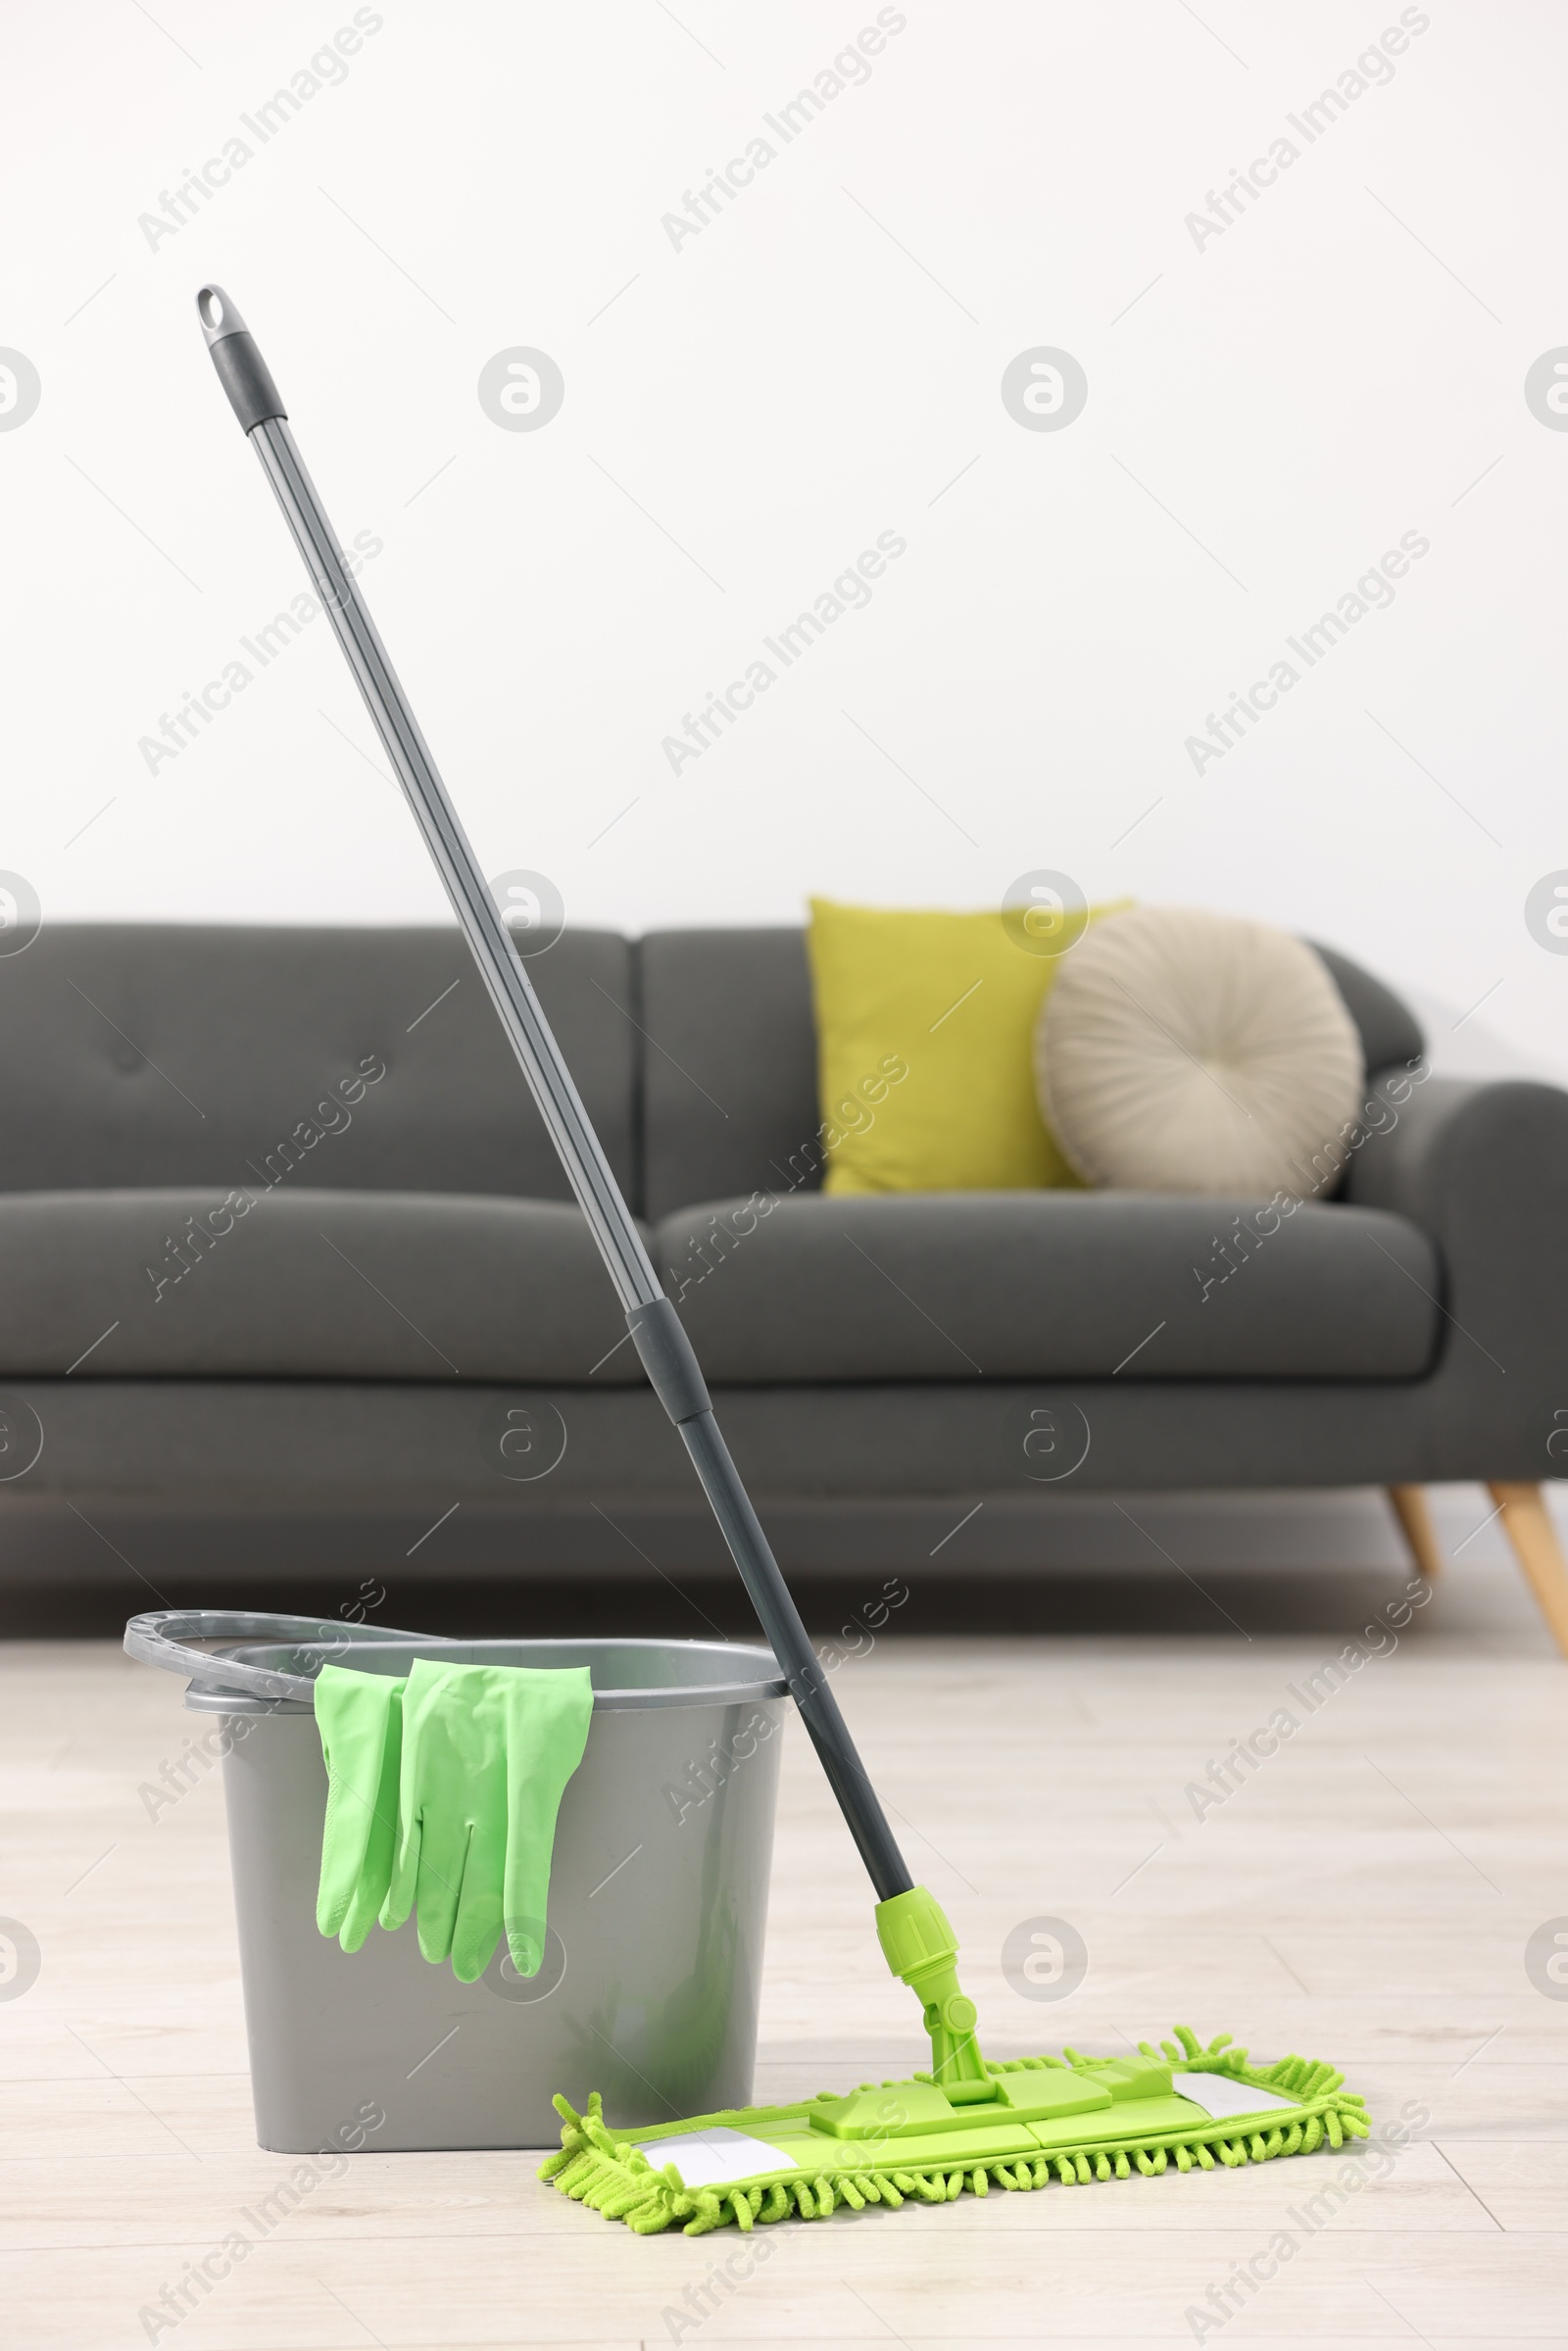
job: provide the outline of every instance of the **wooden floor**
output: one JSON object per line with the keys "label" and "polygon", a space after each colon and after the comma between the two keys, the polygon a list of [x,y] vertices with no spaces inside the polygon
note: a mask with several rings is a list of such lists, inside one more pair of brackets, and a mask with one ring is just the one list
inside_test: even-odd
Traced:
{"label": "wooden floor", "polygon": [[[1339,2062],[1379,2121],[1413,2120],[1411,2143],[1347,2169],[1343,2155],[790,2225],[765,2232],[725,2291],[702,2286],[740,2238],[638,2240],[537,2184],[526,2155],[366,2155],[289,2217],[182,2323],[152,2327],[138,2315],[289,2169],[254,2147],[220,1786],[207,1781],[152,1825],[135,1793],[185,1735],[177,1681],[129,1665],[106,1643],[0,1648],[1,1912],[37,1937],[41,1971],[21,1997],[0,1988],[0,2337],[11,2351],[98,2351],[177,2339],[180,2351],[348,2351],[351,2346],[650,2345],[1568,2345],[1568,2008],[1526,1975],[1531,1934],[1568,1911],[1568,1680],[1504,1560],[1480,1544],[1399,1642],[1310,1714],[1290,1693],[1367,1620],[1330,1620],[1304,1636],[1171,1638],[886,1640],[836,1684],[915,1866],[953,1914],[993,2055],[1061,2045],[1109,2052],[1181,2021],[1273,2056],[1291,2050]],[[876,1952],[864,1884],[797,1726],[788,1737],[758,2090],[775,2095],[848,2084],[918,2062],[916,2018]],[[1015,1924],[1041,1915],[1066,1919],[1088,1945],[1088,1977],[1065,2000],[1025,1999],[1004,1978],[1000,1948]],[[1276,1756],[1200,1821],[1186,1791],[1232,1743],[1283,1707],[1302,1719]],[[1277,2272],[1224,2321],[1207,2298],[1248,2262]],[[1348,2190],[1303,2216],[1305,2202],[1343,2177]]]}

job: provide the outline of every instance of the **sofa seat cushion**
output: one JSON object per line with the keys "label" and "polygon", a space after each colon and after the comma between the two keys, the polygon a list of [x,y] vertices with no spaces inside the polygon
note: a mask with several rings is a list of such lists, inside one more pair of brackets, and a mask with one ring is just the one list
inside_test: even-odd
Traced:
{"label": "sofa seat cushion", "polygon": [[1301,1204],[1288,1217],[1253,1200],[1158,1195],[1004,1192],[848,1199],[821,1195],[720,1200],[662,1220],[654,1259],[712,1383],[1052,1377],[1414,1379],[1431,1367],[1440,1338],[1442,1276],[1436,1249],[1422,1230],[1398,1214],[1342,1204]]}
{"label": "sofa seat cushion", "polygon": [[67,1373],[80,1379],[152,1375],[579,1383],[631,1382],[643,1377],[615,1298],[580,1211],[572,1204],[483,1196],[278,1189],[270,1192],[143,1190],[0,1195],[0,1376]]}

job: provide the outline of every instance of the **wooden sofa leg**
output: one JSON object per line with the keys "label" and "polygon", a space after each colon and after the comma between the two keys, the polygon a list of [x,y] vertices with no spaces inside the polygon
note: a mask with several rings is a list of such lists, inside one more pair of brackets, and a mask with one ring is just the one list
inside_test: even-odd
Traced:
{"label": "wooden sofa leg", "polygon": [[1492,1482],[1488,1490],[1502,1511],[1502,1522],[1537,1601],[1561,1652],[1568,1658],[1568,1563],[1538,1483]]}
{"label": "wooden sofa leg", "polygon": [[1419,1573],[1430,1582],[1440,1575],[1444,1562],[1423,1487],[1413,1485],[1397,1485],[1388,1488],[1388,1494]]}

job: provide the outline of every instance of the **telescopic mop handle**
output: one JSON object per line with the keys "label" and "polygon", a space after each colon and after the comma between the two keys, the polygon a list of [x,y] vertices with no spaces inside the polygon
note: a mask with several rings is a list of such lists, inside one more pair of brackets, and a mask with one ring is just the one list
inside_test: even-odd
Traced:
{"label": "telescopic mop handle", "polygon": [[460,921],[471,953],[613,1283],[649,1379],[684,1443],[881,1901],[910,1892],[913,1884],[718,1427],[696,1356],[653,1266],[548,1023],[290,432],[282,400],[242,318],[222,288],[208,284],[197,295],[198,314],[218,374],[266,472]]}

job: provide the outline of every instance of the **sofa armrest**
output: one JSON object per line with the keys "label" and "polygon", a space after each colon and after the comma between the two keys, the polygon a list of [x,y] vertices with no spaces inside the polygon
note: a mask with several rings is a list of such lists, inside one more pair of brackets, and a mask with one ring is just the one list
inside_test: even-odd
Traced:
{"label": "sofa armrest", "polygon": [[1344,1188],[1346,1199],[1402,1214],[1425,1229],[1438,1246],[1444,1269],[1444,1339],[1435,1375],[1446,1391],[1438,1424],[1445,1450],[1432,1476],[1540,1478],[1560,1467],[1546,1451],[1555,1409],[1568,1399],[1568,1091],[1529,1081],[1476,1082],[1429,1078],[1396,1101],[1403,1080],[1374,1090],[1368,1111],[1384,1117],[1357,1130]]}

